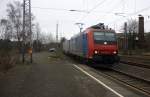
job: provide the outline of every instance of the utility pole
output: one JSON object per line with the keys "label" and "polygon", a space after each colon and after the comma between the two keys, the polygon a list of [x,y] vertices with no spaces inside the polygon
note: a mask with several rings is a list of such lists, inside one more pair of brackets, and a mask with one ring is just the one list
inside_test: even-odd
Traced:
{"label": "utility pole", "polygon": [[124,25],[124,48],[125,54],[127,52],[128,48],[127,35],[127,22],[125,22]]}
{"label": "utility pole", "polygon": [[58,42],[58,29],[59,25],[57,21],[56,28],[56,42]]}
{"label": "utility pole", "polygon": [[23,30],[22,34],[23,34],[22,47],[22,61],[24,64],[25,60],[25,8],[26,2],[27,1],[23,0]]}
{"label": "utility pole", "polygon": [[32,45],[32,24],[31,20],[32,22],[31,17],[31,0],[29,0],[29,20],[30,24],[29,22],[30,26],[29,24],[30,34],[29,33],[30,41],[30,52],[29,50],[30,56],[30,62],[32,63],[33,60],[32,55],[32,48],[33,50]]}
{"label": "utility pole", "polygon": [[59,31],[58,33],[59,27],[59,23],[57,21],[56,26],[56,48],[59,48],[59,38],[58,40],[59,36]]}
{"label": "utility pole", "polygon": [[27,38],[29,43],[30,49],[29,47],[30,59],[31,64],[32,62],[32,36],[31,21],[31,0],[23,0],[23,38],[22,43],[23,41],[22,46],[22,51],[23,49],[22,54],[22,61],[24,64],[25,60],[25,52],[26,50],[25,49],[27,40]]}

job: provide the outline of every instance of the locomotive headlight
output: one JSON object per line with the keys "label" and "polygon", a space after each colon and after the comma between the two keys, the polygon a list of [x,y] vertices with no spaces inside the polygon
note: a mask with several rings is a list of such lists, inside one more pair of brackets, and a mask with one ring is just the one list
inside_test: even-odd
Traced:
{"label": "locomotive headlight", "polygon": [[98,51],[93,52],[96,54],[98,54]]}
{"label": "locomotive headlight", "polygon": [[115,51],[112,53],[117,54],[117,52]]}

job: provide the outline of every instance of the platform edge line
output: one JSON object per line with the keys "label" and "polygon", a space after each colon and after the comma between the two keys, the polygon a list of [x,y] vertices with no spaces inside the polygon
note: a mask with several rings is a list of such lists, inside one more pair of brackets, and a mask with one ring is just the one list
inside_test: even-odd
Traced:
{"label": "platform edge line", "polygon": [[90,77],[97,82],[109,90],[115,94],[120,97],[125,97],[119,93],[108,86],[101,81],[96,78],[84,70],[78,66],[74,64],[74,67],[81,71],[85,74]]}

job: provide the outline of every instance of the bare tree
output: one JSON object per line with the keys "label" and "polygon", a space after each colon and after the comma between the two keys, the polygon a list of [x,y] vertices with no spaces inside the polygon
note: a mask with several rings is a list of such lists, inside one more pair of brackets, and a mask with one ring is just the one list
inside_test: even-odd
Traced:
{"label": "bare tree", "polygon": [[1,19],[0,22],[0,38],[2,39],[6,39],[10,40],[12,37],[12,28],[9,21],[6,19]]}
{"label": "bare tree", "polygon": [[130,33],[138,33],[138,21],[134,19],[130,19],[132,20],[128,20],[127,25],[127,32]]}
{"label": "bare tree", "polygon": [[19,1],[14,1],[13,3],[9,3],[7,6],[7,11],[8,21],[10,25],[10,27],[13,29],[11,31],[12,39],[10,40],[17,41],[17,45],[19,52],[21,49],[21,43],[23,34],[22,33],[22,27],[23,25],[22,20],[23,16],[22,5]]}
{"label": "bare tree", "polygon": [[[31,42],[32,35],[33,31],[30,32],[29,26],[28,23],[29,21],[30,23],[29,19],[24,20],[26,21],[25,28],[25,32],[21,31],[23,30],[23,4],[19,2],[21,1],[14,1],[13,3],[9,3],[7,6],[8,20],[8,21],[12,28],[12,39],[16,41],[17,41],[18,45],[17,45],[19,50],[21,50],[21,46],[23,38],[24,35],[25,41],[26,43]],[[32,14],[31,19],[33,22],[35,18],[35,17],[32,13],[31,16]],[[32,21],[31,28],[32,26],[32,30],[33,30],[35,25]]]}
{"label": "bare tree", "polygon": [[[129,21],[128,19],[127,26],[127,33],[138,33],[138,21],[134,19],[130,19]],[[124,32],[124,25],[122,25],[120,31]]]}
{"label": "bare tree", "polygon": [[3,39],[4,39],[4,36],[6,31],[7,25],[7,20],[5,19],[1,19],[0,24],[0,38]]}
{"label": "bare tree", "polygon": [[[127,48],[131,50],[132,48],[132,50],[136,48],[137,46],[138,41],[137,43],[138,29],[138,21],[135,19],[130,19],[127,21],[126,32],[128,34],[125,34],[127,35],[123,34],[124,36],[122,37],[126,37],[127,40],[122,40],[121,44],[119,45],[126,44],[124,42],[128,43],[127,44]],[[125,27],[126,26],[122,25],[120,31],[125,32]]]}
{"label": "bare tree", "polygon": [[33,36],[32,36],[34,41],[33,44],[35,51],[40,51],[41,46],[40,48],[42,42],[40,40],[41,34],[41,30],[39,24],[40,23],[36,23],[34,27],[33,25],[33,30],[34,28],[33,32]]}
{"label": "bare tree", "polygon": [[13,35],[13,39],[17,40],[19,43],[22,39],[22,4],[18,1],[14,1],[14,2],[7,5],[8,9],[7,7],[8,19],[8,20],[13,28],[12,33]]}
{"label": "bare tree", "polygon": [[39,38],[41,31],[39,24],[40,23],[36,23],[35,27],[36,29],[36,40],[39,41]]}

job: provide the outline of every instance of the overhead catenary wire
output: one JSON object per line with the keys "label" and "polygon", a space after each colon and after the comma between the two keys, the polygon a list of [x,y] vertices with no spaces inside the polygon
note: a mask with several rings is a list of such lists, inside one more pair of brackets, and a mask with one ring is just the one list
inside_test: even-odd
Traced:
{"label": "overhead catenary wire", "polygon": [[102,1],[92,8],[89,12],[89,14],[94,10],[108,0],[104,0]]}
{"label": "overhead catenary wire", "polygon": [[89,14],[92,12],[98,7],[107,1],[108,0],[104,0],[100,2],[89,11],[88,12],[87,14],[82,17],[79,21],[83,21],[83,19],[85,19],[88,15]]}
{"label": "overhead catenary wire", "polygon": [[130,15],[134,15],[139,13],[150,9],[150,6],[147,7],[142,9],[130,14]]}
{"label": "overhead catenary wire", "polygon": [[[46,7],[48,8],[40,7],[31,7],[34,9],[48,10],[57,11],[65,11],[72,12],[70,11],[75,12],[80,12],[78,13],[82,12],[86,14],[90,12],[86,10],[72,10],[59,8],[50,8]],[[116,14],[112,12],[111,12],[97,11],[93,11],[94,13],[107,14]]]}
{"label": "overhead catenary wire", "polygon": [[83,5],[85,10],[88,10],[88,0],[82,0]]}
{"label": "overhead catenary wire", "polygon": [[49,8],[37,7],[33,7],[31,8],[38,9],[42,9],[49,10],[62,11],[68,11],[70,10],[58,8]]}
{"label": "overhead catenary wire", "polygon": [[[132,13],[128,14],[125,15],[128,15],[124,17],[128,18],[126,17],[131,17],[137,14],[140,14],[140,12],[143,12],[150,9],[150,6],[149,6],[147,7],[146,7],[142,9]],[[110,24],[114,23],[120,20],[122,18],[120,18],[115,20],[111,22],[110,23]]]}
{"label": "overhead catenary wire", "polygon": [[107,12],[110,13],[116,9],[117,7],[118,9],[118,4],[119,6],[122,2],[123,1],[119,0],[119,2],[118,2]]}

